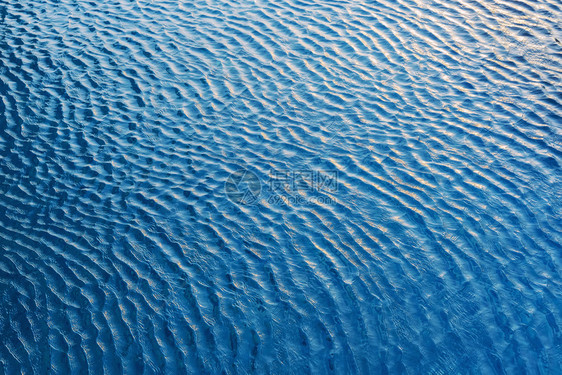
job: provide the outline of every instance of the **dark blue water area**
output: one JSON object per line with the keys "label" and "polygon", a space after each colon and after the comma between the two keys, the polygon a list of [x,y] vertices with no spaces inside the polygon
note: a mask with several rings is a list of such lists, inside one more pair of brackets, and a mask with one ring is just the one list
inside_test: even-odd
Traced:
{"label": "dark blue water area", "polygon": [[556,0],[514,0],[282,1],[4,0],[0,4],[0,374],[562,374],[562,4]]}

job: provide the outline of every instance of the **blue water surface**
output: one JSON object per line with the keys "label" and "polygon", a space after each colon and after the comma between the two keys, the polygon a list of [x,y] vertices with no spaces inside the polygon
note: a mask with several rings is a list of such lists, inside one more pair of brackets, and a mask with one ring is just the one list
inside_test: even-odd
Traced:
{"label": "blue water surface", "polygon": [[562,374],[562,5],[559,0],[399,0],[395,1],[335,0],[194,0],[3,0],[0,4],[0,374],[528,374]]}

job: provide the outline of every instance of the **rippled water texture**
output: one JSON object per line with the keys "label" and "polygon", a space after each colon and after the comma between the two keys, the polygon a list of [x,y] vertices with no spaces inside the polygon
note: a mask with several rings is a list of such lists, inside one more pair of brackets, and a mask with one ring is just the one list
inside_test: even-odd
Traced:
{"label": "rippled water texture", "polygon": [[[0,11],[0,373],[105,373],[346,374],[562,374],[562,176],[562,4],[558,1],[413,0],[383,1],[161,1],[3,0]],[[287,176],[294,180],[296,173],[309,172],[327,184],[303,184],[287,193]]]}

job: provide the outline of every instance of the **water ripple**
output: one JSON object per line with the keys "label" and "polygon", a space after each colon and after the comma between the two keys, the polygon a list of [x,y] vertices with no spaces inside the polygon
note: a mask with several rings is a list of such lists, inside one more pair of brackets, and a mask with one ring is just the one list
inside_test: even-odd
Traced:
{"label": "water ripple", "polygon": [[341,1],[162,1],[112,2],[9,0],[0,6],[0,373],[8,373],[216,373],[558,373],[562,372],[561,287],[562,42],[561,7],[554,1],[378,1],[373,3]]}

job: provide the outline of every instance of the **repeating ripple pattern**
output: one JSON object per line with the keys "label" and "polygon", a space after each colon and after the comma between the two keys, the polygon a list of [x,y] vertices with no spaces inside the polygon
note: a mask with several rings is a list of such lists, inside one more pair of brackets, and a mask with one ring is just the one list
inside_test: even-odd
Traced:
{"label": "repeating ripple pattern", "polygon": [[[3,0],[0,4],[0,374],[379,374],[562,374],[562,4],[557,0],[134,0]],[[299,199],[272,200],[271,178],[289,171],[334,172],[332,190],[297,190]],[[229,197],[247,175],[262,186],[251,202]]]}

